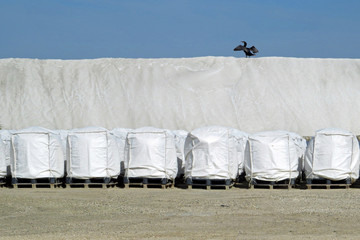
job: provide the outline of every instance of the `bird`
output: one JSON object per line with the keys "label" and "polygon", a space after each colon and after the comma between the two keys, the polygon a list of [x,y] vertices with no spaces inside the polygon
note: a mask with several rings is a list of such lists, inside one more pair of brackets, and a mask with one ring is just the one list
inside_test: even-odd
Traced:
{"label": "bird", "polygon": [[249,57],[255,55],[255,53],[258,53],[258,49],[254,46],[253,46],[250,48],[245,47],[247,46],[247,45],[246,41],[240,41],[245,45],[240,45],[235,48],[234,47],[234,51],[244,51],[245,54],[247,59],[248,55]]}

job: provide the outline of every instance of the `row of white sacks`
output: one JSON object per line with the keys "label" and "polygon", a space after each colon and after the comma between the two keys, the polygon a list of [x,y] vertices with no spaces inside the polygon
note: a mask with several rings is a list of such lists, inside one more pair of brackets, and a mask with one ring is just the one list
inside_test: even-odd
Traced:
{"label": "row of white sacks", "polygon": [[304,138],[294,133],[283,131],[272,131],[253,134],[247,134],[236,129],[215,126],[196,129],[190,132],[180,130],[176,131],[147,127],[133,130],[118,128],[110,131],[99,127],[94,127],[70,130],[52,130],[36,127],[16,131],[8,130],[0,130],[1,139],[0,144],[0,177],[7,177],[10,173],[13,178],[26,178],[30,179],[45,178],[60,178],[64,176],[81,179],[98,178],[115,178],[122,174],[126,177],[159,178],[173,179],[177,176],[184,174],[186,178],[219,179],[235,179],[245,171],[247,180],[279,181],[298,177],[301,171],[305,171],[306,177],[310,179],[323,178],[333,180],[350,179],[354,182],[359,176],[359,164],[360,160],[359,143],[355,135],[347,131],[336,129],[325,129],[317,131],[307,145]]}

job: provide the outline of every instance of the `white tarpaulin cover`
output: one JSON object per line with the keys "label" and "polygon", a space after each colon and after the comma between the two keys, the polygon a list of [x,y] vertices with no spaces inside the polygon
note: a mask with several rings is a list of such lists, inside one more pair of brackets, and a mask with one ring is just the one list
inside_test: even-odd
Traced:
{"label": "white tarpaulin cover", "polygon": [[59,178],[64,176],[64,155],[62,149],[60,137],[57,133],[47,129],[39,127],[33,127],[13,132],[11,142],[12,146],[11,159],[11,173],[13,178],[24,178],[28,179],[49,178]]}
{"label": "white tarpaulin cover", "polygon": [[310,179],[315,179],[322,178],[336,181],[339,180],[351,179],[353,181],[359,178],[359,164],[360,158],[358,141],[355,135],[347,131],[339,129],[323,129],[316,132],[315,136],[310,141],[307,148],[305,156],[305,169],[306,177]]}
{"label": "white tarpaulin cover", "polygon": [[359,118],[360,114],[360,59],[325,59],[270,57],[258,58],[207,57],[195,58],[151,59],[124,59],[60,60],[16,59],[0,59],[0,126],[9,129],[19,129],[35,125],[53,129],[71,129],[86,126],[100,126],[110,129],[121,127],[134,129],[144,126],[153,126],[158,128],[192,130],[203,126],[220,125],[234,128],[249,132],[284,129],[310,137],[317,129],[335,126],[360,134]]}
{"label": "white tarpaulin cover", "polygon": [[74,129],[68,132],[68,158],[67,171],[68,177],[80,179],[101,178],[110,178],[119,176],[120,172],[120,159],[115,138],[107,129],[99,127],[86,127],[88,128]]}
{"label": "white tarpaulin cover", "polygon": [[177,159],[173,133],[168,130],[149,127],[145,127],[130,131],[127,135],[126,146],[127,157],[125,163],[125,177],[160,178],[175,179],[177,172]]}
{"label": "white tarpaulin cover", "polygon": [[306,147],[305,139],[294,133],[283,131],[267,131],[249,135],[246,149],[245,160],[245,165],[246,179],[249,181],[255,179],[265,181],[281,181],[281,180],[297,178],[301,167],[300,163]]}
{"label": "white tarpaulin cover", "polygon": [[175,142],[176,150],[178,165],[178,177],[184,174],[185,170],[185,153],[184,151],[185,141],[188,134],[188,132],[184,130],[175,130],[173,131],[172,131],[175,136]]}
{"label": "white tarpaulin cover", "polygon": [[125,173],[125,166],[124,164],[126,156],[125,147],[127,135],[129,131],[132,131],[132,129],[122,128],[116,128],[111,131],[111,132],[115,137],[117,145],[117,148],[119,152],[120,161],[121,171],[121,175],[124,175]]}
{"label": "white tarpaulin cover", "polygon": [[214,179],[236,179],[239,173],[239,169],[242,172],[243,167],[244,151],[247,135],[244,133],[238,130],[230,128],[217,126],[198,128],[190,132],[186,140],[185,145],[186,162],[185,165],[185,178]]}

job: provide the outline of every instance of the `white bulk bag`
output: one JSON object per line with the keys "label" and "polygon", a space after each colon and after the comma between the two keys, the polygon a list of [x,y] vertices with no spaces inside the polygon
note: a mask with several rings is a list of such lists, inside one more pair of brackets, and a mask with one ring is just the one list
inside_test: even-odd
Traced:
{"label": "white bulk bag", "polygon": [[0,178],[5,178],[7,175],[7,171],[6,154],[6,144],[2,139],[2,133],[0,130]]}
{"label": "white bulk bag", "polygon": [[176,150],[178,166],[178,173],[177,175],[178,177],[184,174],[185,170],[185,153],[184,151],[185,141],[188,134],[188,132],[184,130],[175,130],[173,131],[172,131],[174,135],[175,141]]}
{"label": "white bulk bag", "polygon": [[115,137],[116,142],[118,151],[119,153],[121,170],[120,176],[125,174],[125,166],[124,164],[126,156],[125,147],[127,135],[129,131],[132,131],[132,129],[122,128],[116,128],[111,131],[111,132]]}
{"label": "white bulk bag", "polygon": [[177,159],[174,139],[174,135],[168,130],[149,127],[144,127],[129,132],[127,136],[126,145],[125,177],[132,178],[158,178],[175,179],[177,172]]}
{"label": "white bulk bag", "polygon": [[240,175],[244,172],[245,166],[244,162],[245,156],[245,151],[248,138],[248,134],[244,132],[240,131],[236,129],[232,129],[232,134],[234,137],[235,142],[236,140],[236,148],[239,165],[238,172],[239,176]]}
{"label": "white bulk bag", "polygon": [[99,127],[86,127],[88,128],[74,129],[68,132],[68,148],[67,152],[68,156],[67,173],[70,178],[84,179],[97,178],[113,178],[119,176],[120,172],[120,160],[115,138],[107,129]]}
{"label": "white bulk bag", "polygon": [[309,142],[305,156],[305,173],[307,179],[317,179],[322,178],[336,181],[341,180],[350,179],[354,182],[359,176],[359,164],[360,158],[358,141],[355,135],[350,132],[339,129],[333,129],[329,128],[327,129],[323,129],[316,132],[314,137]]}
{"label": "white bulk bag", "polygon": [[230,128],[217,126],[198,128],[190,132],[186,140],[185,147],[186,160],[185,167],[185,178],[214,179],[236,179],[240,170],[242,173],[243,165],[244,151],[247,135],[244,133],[238,130]]}
{"label": "white bulk bag", "polygon": [[7,169],[7,174],[8,176],[11,175],[10,168],[10,164],[11,164],[10,160],[11,152],[11,135],[14,130],[0,130],[0,144],[3,144],[3,148],[5,156],[5,162]]}
{"label": "white bulk bag", "polygon": [[249,181],[255,179],[265,181],[279,181],[287,179],[293,179],[299,177],[299,164],[305,150],[305,140],[300,136],[294,133],[283,131],[267,131],[249,135],[246,149],[245,160],[245,165],[246,179]]}
{"label": "white bulk bag", "polygon": [[53,130],[53,132],[55,132],[59,134],[61,142],[61,144],[64,154],[64,159],[66,159],[67,155],[66,153],[67,149],[67,137],[69,130]]}
{"label": "white bulk bag", "polygon": [[39,127],[33,127],[31,128],[25,129],[13,132],[11,139],[12,150],[11,155],[11,170],[12,178],[24,178],[28,179],[49,178],[60,178],[64,176],[64,156],[61,144],[60,136],[56,133],[47,129]]}
{"label": "white bulk bag", "polygon": [[68,149],[67,146],[67,137],[69,130],[52,130],[55,132],[59,134],[64,155],[64,170],[66,173],[67,165],[67,156],[68,158],[67,149]]}

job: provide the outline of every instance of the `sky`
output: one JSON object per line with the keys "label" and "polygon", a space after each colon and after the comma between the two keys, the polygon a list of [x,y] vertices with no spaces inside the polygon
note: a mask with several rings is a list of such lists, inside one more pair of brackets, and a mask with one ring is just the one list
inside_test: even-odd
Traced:
{"label": "sky", "polygon": [[360,0],[274,0],[191,0],[72,0],[0,0],[0,58],[78,59],[88,59],[109,57],[114,58],[174,58],[210,56],[227,56],[244,57],[244,53],[236,52],[232,50],[244,40],[248,42],[249,47],[253,45],[259,50],[257,57],[279,56],[284,57],[325,58],[360,58],[360,31],[358,30],[360,22]]}

